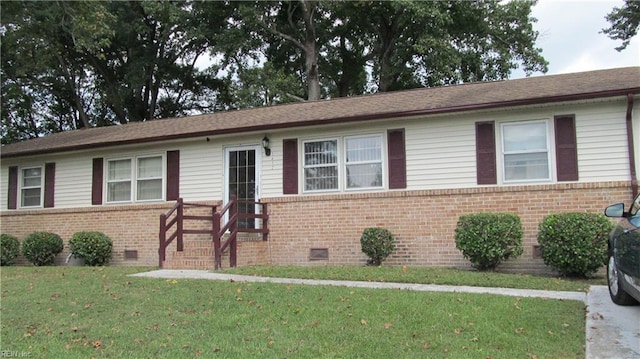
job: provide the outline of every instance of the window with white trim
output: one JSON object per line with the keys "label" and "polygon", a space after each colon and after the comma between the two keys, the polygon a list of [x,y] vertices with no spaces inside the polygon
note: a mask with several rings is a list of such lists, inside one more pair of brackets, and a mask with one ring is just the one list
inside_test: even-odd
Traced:
{"label": "window with white trim", "polygon": [[157,156],[155,157],[148,157],[138,158],[137,187],[137,200],[141,201],[146,200],[157,200],[162,199],[163,167],[162,157]]}
{"label": "window with white trim", "polygon": [[338,152],[338,142],[334,138],[333,140],[311,141],[307,141],[303,143],[304,159],[304,187],[305,191],[334,191],[339,189]]}
{"label": "window with white trim", "polygon": [[506,123],[502,123],[503,176],[504,182],[524,182],[531,181],[550,180],[551,172],[550,165],[549,134],[547,121],[527,121],[529,122]]}
{"label": "window with white trim", "polygon": [[107,160],[106,179],[107,203],[127,202],[136,201],[150,201],[163,199],[163,156],[146,156],[143,157]]}
{"label": "window with white trim", "polygon": [[352,189],[381,188],[383,185],[383,159],[382,144],[383,140],[381,135],[376,135],[372,136],[362,136],[346,137],[344,141],[345,145],[345,159],[346,189]]}
{"label": "window with white trim", "polygon": [[42,207],[43,177],[43,172],[42,167],[30,167],[21,169],[21,198],[20,203],[21,207]]}

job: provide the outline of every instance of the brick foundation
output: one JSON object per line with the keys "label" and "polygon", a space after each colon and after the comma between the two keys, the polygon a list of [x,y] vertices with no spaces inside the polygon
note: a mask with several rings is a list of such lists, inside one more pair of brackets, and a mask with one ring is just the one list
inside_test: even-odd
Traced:
{"label": "brick foundation", "polygon": [[[269,242],[271,263],[280,265],[365,265],[367,258],[361,251],[360,237],[365,227],[383,227],[388,229],[396,236],[397,248],[384,264],[391,265],[470,267],[469,263],[455,246],[454,232],[460,215],[481,212],[511,212],[520,216],[524,232],[523,244],[524,254],[516,260],[511,260],[500,265],[499,269],[520,272],[550,272],[541,259],[534,257],[538,225],[547,214],[565,212],[587,212],[602,213],[607,205],[618,202],[629,202],[631,198],[630,184],[626,182],[610,182],[585,184],[576,183],[535,186],[492,187],[454,190],[408,191],[380,193],[285,197],[269,200],[270,230]],[[328,248],[328,260],[310,260],[309,255],[312,248]]]}
{"label": "brick foundation", "polygon": [[[106,206],[71,209],[56,209],[2,212],[0,216],[2,223],[1,232],[15,236],[21,241],[30,233],[37,231],[46,231],[58,234],[64,241],[64,251],[56,257],[56,265],[63,265],[69,253],[68,243],[73,234],[79,231],[97,231],[102,232],[109,236],[113,242],[111,265],[142,266],[158,266],[158,248],[159,216],[172,207],[172,203],[164,204],[119,206]],[[137,259],[125,259],[125,251],[137,251]],[[17,264],[28,264],[25,258],[19,256]]]}
{"label": "brick foundation", "polygon": [[[455,247],[454,232],[459,215],[481,212],[509,212],[518,214],[522,221],[524,232],[524,253],[520,258],[501,264],[500,269],[520,272],[549,271],[540,258],[534,258],[538,223],[549,213],[570,212],[588,212],[601,213],[607,205],[618,202],[630,203],[631,195],[630,183],[626,182],[579,183],[533,186],[493,187],[449,190],[407,191],[308,196],[295,196],[263,199],[269,204],[269,240],[265,242],[254,238],[243,238],[238,244],[238,266],[261,264],[286,265],[363,265],[367,258],[360,250],[360,237],[364,228],[374,226],[388,228],[397,238],[397,249],[384,264],[391,265],[469,267],[469,263]],[[21,240],[28,234],[35,231],[49,231],[59,234],[65,242],[65,249],[55,262],[63,265],[68,253],[68,242],[74,232],[87,230],[104,232],[114,241],[111,265],[158,266],[158,246],[159,216],[171,208],[173,203],[147,205],[106,206],[72,209],[56,209],[21,211],[5,211],[0,214],[2,233],[14,235]],[[310,250],[327,248],[328,259],[310,259]],[[204,241],[209,243],[206,236],[185,236],[185,241]],[[195,259],[207,270],[214,260],[206,258]],[[137,251],[137,259],[125,259],[125,251]],[[175,243],[167,251],[168,260],[175,250]],[[187,263],[174,263],[173,267],[188,267]],[[224,257],[223,268],[228,267],[228,257]],[[23,258],[19,258],[18,264],[28,264]]]}

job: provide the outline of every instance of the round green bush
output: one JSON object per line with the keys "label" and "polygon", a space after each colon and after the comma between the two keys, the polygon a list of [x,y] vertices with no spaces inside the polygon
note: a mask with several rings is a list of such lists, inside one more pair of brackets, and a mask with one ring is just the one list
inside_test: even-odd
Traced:
{"label": "round green bush", "polygon": [[3,266],[9,266],[15,263],[15,258],[19,255],[20,249],[20,245],[19,241],[16,237],[6,234],[0,234],[0,246],[1,250],[0,265]]}
{"label": "round green bush", "polygon": [[473,267],[479,270],[494,270],[502,261],[520,256],[523,252],[522,241],[523,233],[520,219],[516,214],[502,213],[478,213],[465,215],[460,217],[455,230],[455,236],[456,248],[462,251],[463,256],[471,262]]}
{"label": "round green bush", "polygon": [[74,234],[70,240],[70,252],[76,257],[84,259],[85,265],[94,266],[102,266],[108,264],[112,255],[112,240],[106,235],[100,232],[82,231]]}
{"label": "round green bush", "polygon": [[40,266],[52,265],[54,262],[55,256],[63,251],[63,241],[59,235],[48,232],[35,232],[28,235],[24,240],[22,246],[22,252],[25,258],[35,265]]}
{"label": "round green bush", "polygon": [[571,277],[587,277],[592,275],[606,263],[608,234],[614,226],[603,214],[586,213],[561,213],[546,216],[540,224],[537,238],[544,263],[556,269],[561,275]]}
{"label": "round green bush", "polygon": [[372,227],[364,229],[361,239],[361,243],[362,251],[370,258],[367,262],[368,265],[372,265],[379,266],[395,249],[395,237],[389,230],[382,228]]}

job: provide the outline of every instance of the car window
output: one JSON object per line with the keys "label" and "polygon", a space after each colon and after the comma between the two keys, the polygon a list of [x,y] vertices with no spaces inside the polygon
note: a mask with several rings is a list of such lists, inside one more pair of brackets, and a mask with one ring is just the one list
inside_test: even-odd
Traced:
{"label": "car window", "polygon": [[630,215],[635,217],[637,215],[640,208],[640,195],[638,195],[634,200],[630,208],[629,213]]}

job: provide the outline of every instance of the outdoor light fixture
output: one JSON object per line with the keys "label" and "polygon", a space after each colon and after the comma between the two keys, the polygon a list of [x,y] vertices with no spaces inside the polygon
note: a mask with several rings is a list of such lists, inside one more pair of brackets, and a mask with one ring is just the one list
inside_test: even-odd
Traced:
{"label": "outdoor light fixture", "polygon": [[265,155],[268,156],[270,156],[271,155],[270,142],[269,138],[266,135],[262,140],[262,145],[265,151]]}

